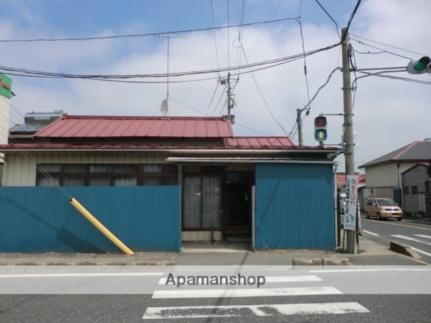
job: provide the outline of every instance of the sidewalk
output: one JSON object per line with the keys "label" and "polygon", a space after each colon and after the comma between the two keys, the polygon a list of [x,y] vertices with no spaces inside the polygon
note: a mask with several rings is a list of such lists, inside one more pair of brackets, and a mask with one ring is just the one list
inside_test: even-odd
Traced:
{"label": "sidewalk", "polygon": [[144,265],[153,266],[174,265],[178,257],[178,253],[156,252],[137,252],[133,255],[126,255],[118,253],[101,254],[85,253],[57,253],[51,252],[49,253],[0,253],[0,266],[15,265],[28,266],[47,265],[58,266],[71,265],[90,266],[105,265],[109,266],[132,265]]}
{"label": "sidewalk", "polygon": [[360,253],[353,255],[336,252],[316,250],[300,250],[294,249],[249,251],[246,245],[236,244],[212,245],[184,245],[181,253],[153,252],[138,252],[131,256],[124,255],[119,253],[104,254],[62,253],[19,254],[15,253],[0,253],[0,266],[13,265],[19,266],[44,265],[58,266],[63,265],[107,266],[130,265],[136,266],[195,265],[201,266],[210,265],[216,266],[231,265],[266,265],[271,266],[276,265],[313,265],[317,266],[346,265],[422,265],[422,263],[407,256],[395,253],[371,240],[361,236],[360,241]]}

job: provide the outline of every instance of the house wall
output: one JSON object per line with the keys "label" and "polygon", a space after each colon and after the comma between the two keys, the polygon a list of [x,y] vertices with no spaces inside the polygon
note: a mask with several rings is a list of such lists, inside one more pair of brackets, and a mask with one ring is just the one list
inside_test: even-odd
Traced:
{"label": "house wall", "polygon": [[[428,175],[427,168],[426,166],[417,166],[408,171],[402,175],[403,181],[403,187],[409,187],[409,193],[404,195],[404,201],[403,205],[404,211],[413,214],[421,213],[425,213],[426,209],[425,188],[425,181]],[[412,194],[412,186],[418,186],[418,194]]]}
{"label": "house wall", "polygon": [[335,232],[334,174],[332,164],[257,164],[256,168],[255,219],[255,245],[256,249],[273,248],[306,248],[334,250],[336,245]]}
{"label": "house wall", "polygon": [[403,207],[404,197],[401,189],[403,185],[402,182],[402,173],[414,165],[414,163],[398,163],[392,162],[394,163],[373,166],[365,168],[367,188],[372,189],[371,196],[376,197],[384,197],[393,199]]}
{"label": "house wall", "polygon": [[[2,95],[0,95],[0,144],[7,144],[8,142],[8,137],[9,133],[8,132],[10,125],[10,104],[9,99]],[[4,155],[3,153],[0,153],[0,159],[3,159]]]}
{"label": "house wall", "polygon": [[180,223],[180,197],[178,185],[168,186],[111,187],[65,187],[61,189],[52,187],[0,187],[0,252],[121,252],[98,231],[79,213],[69,204],[69,197],[73,196],[121,240],[134,251],[146,250],[169,251],[179,251],[181,242]]}
{"label": "house wall", "polygon": [[69,164],[77,164],[81,163],[90,164],[114,164],[143,163],[165,163],[165,158],[163,155],[150,153],[118,153],[90,152],[82,153],[78,152],[72,153],[49,152],[47,153],[7,153],[3,176],[3,186],[36,186],[36,166],[38,163]]}
{"label": "house wall", "polygon": [[406,170],[414,165],[414,163],[400,163],[398,168],[396,163],[391,163],[389,164],[379,165],[375,166],[367,167],[365,169],[367,187],[371,188],[380,187],[396,187],[402,181],[401,174]]}

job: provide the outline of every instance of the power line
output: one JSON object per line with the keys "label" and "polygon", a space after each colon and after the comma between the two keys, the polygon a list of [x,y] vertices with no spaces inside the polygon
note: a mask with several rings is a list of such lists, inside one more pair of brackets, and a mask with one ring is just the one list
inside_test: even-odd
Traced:
{"label": "power line", "polygon": [[303,31],[301,19],[299,19],[297,20],[299,27],[300,33],[301,43],[303,54],[303,61],[304,65],[303,66],[304,70],[304,74],[306,86],[306,90],[307,100],[309,103],[310,99],[310,90],[308,77],[307,70],[307,64],[305,52],[305,44]]}
{"label": "power line", "polygon": [[[254,51],[260,42],[263,36],[265,29],[265,27],[261,32],[257,40],[257,41],[254,46],[250,52],[250,56],[252,56],[254,52]],[[281,0],[279,0],[277,5],[273,11],[270,19],[272,19],[275,15],[279,8],[281,4]],[[296,18],[289,19],[291,20],[295,20],[299,17],[294,17]]]}
{"label": "power line", "polygon": [[[287,63],[303,57],[304,53],[294,55],[252,63],[245,64],[231,67],[216,68],[200,70],[166,73],[142,74],[75,74],[69,73],[53,72],[34,70],[16,67],[4,66],[0,66],[0,70],[7,72],[5,73],[11,72],[23,74],[43,76],[79,79],[123,79],[146,78],[156,78],[177,77],[181,77],[195,75],[217,73],[227,71],[249,69],[255,67],[265,66],[267,68]],[[337,47],[341,43],[336,43],[325,47],[306,52],[305,55],[308,56]],[[247,70],[241,73],[253,72]],[[259,68],[254,71],[263,69],[264,68]]]}
{"label": "power line", "polygon": [[366,76],[359,77],[356,79],[359,79],[368,76],[372,76],[384,78],[399,80],[415,83],[427,85],[431,85],[431,81],[426,81],[415,79],[403,77],[399,77],[391,75],[387,75],[383,74],[383,72],[374,73],[370,73],[362,71],[357,71],[360,73],[366,74]]}
{"label": "power line", "polygon": [[337,22],[326,9],[319,1],[320,0],[315,0],[315,1],[322,10],[330,19],[334,24],[335,25],[338,36],[340,37],[339,28],[339,26]]}
{"label": "power line", "polygon": [[[259,85],[255,76],[254,73],[251,73],[251,75],[258,90],[258,91],[262,98],[272,118],[275,122],[286,135],[288,135],[288,133],[281,123],[278,121],[273,112],[260,86]],[[248,64],[248,59],[243,45],[241,42],[241,47],[244,57],[244,58]]]}
{"label": "power line", "polygon": [[[95,81],[110,82],[119,83],[140,84],[166,84],[166,81],[148,81],[126,80],[115,79],[101,78],[77,77],[72,79],[86,80]],[[36,75],[30,74],[26,74],[11,72],[7,72],[8,75],[31,78],[59,79],[65,78],[66,77],[58,76]],[[203,78],[184,80],[170,80],[169,83],[188,83],[206,81],[219,79],[216,77],[212,77],[210,78]],[[0,69],[1,71],[1,66]]]}
{"label": "power line", "polygon": [[213,109],[212,111],[212,115],[215,115],[218,107],[222,101],[222,98],[223,100],[225,89],[226,91],[227,84],[224,84],[223,88],[221,90],[219,98],[217,101],[217,103]]}
{"label": "power line", "polygon": [[[251,113],[251,114],[246,115],[246,114],[242,109],[246,110],[246,108],[241,104],[240,104],[238,100],[237,104],[237,108],[242,117],[247,124],[248,126],[252,127],[252,123],[253,124],[257,122],[262,128],[262,120],[260,120]],[[261,131],[259,132],[266,135],[269,135],[269,131],[268,133],[266,128],[265,126],[265,132]],[[251,118],[253,122],[249,122]]]}
{"label": "power line", "polygon": [[[203,115],[207,115],[207,113],[205,113],[202,111],[189,105],[177,100],[178,99],[172,98],[171,97],[172,101],[173,101],[192,111],[196,112]],[[245,125],[241,124],[236,122],[235,124],[246,129],[253,131],[257,133],[263,134],[265,134],[261,132]]]}
{"label": "power line", "polygon": [[[217,67],[218,68],[220,67],[218,53],[217,39],[216,35],[216,31],[217,30],[213,29],[213,34],[215,47],[215,51]],[[213,4],[213,0],[210,0],[211,14],[212,24],[215,29],[216,25],[215,27],[214,9]]]}
{"label": "power line", "polygon": [[216,86],[211,98],[211,99],[207,107],[205,115],[206,114],[208,114],[208,112],[213,101],[218,89],[220,81],[219,83],[219,80],[217,80]]}
{"label": "power line", "polygon": [[22,39],[0,39],[0,43],[9,43],[32,42],[51,42],[74,41],[81,41],[104,40],[111,39],[132,38],[141,37],[160,36],[177,34],[208,31],[217,30],[228,28],[245,27],[264,24],[263,25],[296,19],[292,17],[285,17],[283,18],[275,19],[271,20],[259,21],[252,22],[227,26],[217,26],[200,28],[169,31],[157,32],[144,33],[130,34],[122,34],[102,36],[92,36],[76,37],[54,38],[44,38]]}
{"label": "power line", "polygon": [[393,52],[386,49],[365,43],[362,41],[358,39],[355,39],[355,36],[352,36],[351,39],[352,40],[362,45],[372,48],[377,49],[385,53],[389,54],[406,59],[411,60],[412,58],[408,56],[402,55],[398,53]]}
{"label": "power line", "polygon": [[371,42],[385,46],[396,49],[411,53],[422,56],[427,56],[427,54],[422,53],[408,49],[407,49],[382,42],[369,39],[370,38],[365,38],[365,37],[352,34],[349,35],[366,41]]}
{"label": "power line", "polygon": [[227,8],[227,44],[227,51],[228,67],[230,67],[230,1],[228,0],[226,0]]}
{"label": "power line", "polygon": [[237,125],[243,128],[254,132],[258,134],[269,135],[265,133],[258,130],[256,130],[248,126],[241,124],[240,124],[237,122],[234,124]]}
{"label": "power line", "polygon": [[350,26],[355,16],[360,5],[362,1],[363,0],[357,0],[357,2],[353,10],[349,19],[344,33],[341,38],[341,42],[343,42],[349,31]]}
{"label": "power line", "polygon": [[383,54],[387,52],[384,51],[373,52],[369,51],[361,51],[354,49],[354,52],[359,54],[374,55]]}

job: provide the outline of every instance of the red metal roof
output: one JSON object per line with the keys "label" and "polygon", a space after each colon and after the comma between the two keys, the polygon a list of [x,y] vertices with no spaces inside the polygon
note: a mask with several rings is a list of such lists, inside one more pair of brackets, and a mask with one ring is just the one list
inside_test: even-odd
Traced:
{"label": "red metal roof", "polygon": [[230,123],[227,119],[220,117],[166,117],[114,116],[72,116],[66,115],[42,129],[35,134],[35,138],[143,138],[147,137],[158,138],[224,138],[233,136],[233,131]]}
{"label": "red metal roof", "polygon": [[[337,187],[344,187],[346,184],[346,174],[344,173],[337,173],[336,176]],[[366,182],[366,178],[364,174],[357,174],[358,180],[358,185],[365,185]]]}
{"label": "red metal roof", "polygon": [[232,137],[230,138],[224,138],[224,143],[226,148],[247,149],[288,149],[294,146],[291,140],[287,137]]}

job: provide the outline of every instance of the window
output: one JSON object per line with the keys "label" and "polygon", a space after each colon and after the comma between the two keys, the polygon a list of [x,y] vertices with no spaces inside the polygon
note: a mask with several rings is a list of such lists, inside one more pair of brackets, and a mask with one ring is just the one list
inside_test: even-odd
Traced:
{"label": "window", "polygon": [[37,167],[37,186],[131,186],[154,185],[178,185],[177,165],[148,165],[128,164],[122,165],[114,164],[97,164],[93,165],[83,164],[69,164],[65,165],[53,164],[39,164]]}
{"label": "window", "polygon": [[409,187],[408,186],[404,186],[403,189],[403,194],[406,195],[410,194],[409,189]]}
{"label": "window", "polygon": [[414,195],[418,194],[418,186],[414,185],[411,187],[412,194]]}
{"label": "window", "polygon": [[177,185],[178,183],[177,166],[173,165],[143,165],[142,170],[142,185]]}
{"label": "window", "polygon": [[374,200],[370,199],[367,201],[367,205],[371,206],[372,205],[373,205]]}

